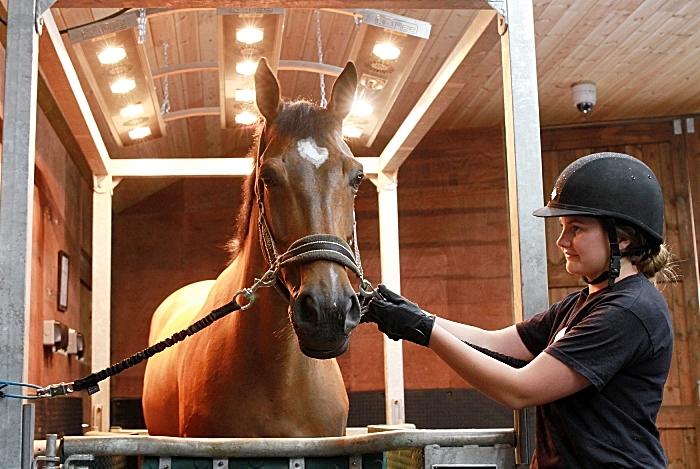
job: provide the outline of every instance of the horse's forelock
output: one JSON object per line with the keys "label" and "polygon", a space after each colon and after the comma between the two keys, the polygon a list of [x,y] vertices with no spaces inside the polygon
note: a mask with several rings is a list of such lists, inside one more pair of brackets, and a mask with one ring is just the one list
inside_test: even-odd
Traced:
{"label": "horse's forelock", "polygon": [[[283,109],[269,128],[265,129],[265,125],[260,125],[256,130],[254,143],[249,153],[255,160],[257,165],[258,148],[263,132],[269,132],[271,136],[275,134],[285,137],[291,137],[299,139],[314,137],[320,134],[328,135],[341,126],[333,114],[305,99],[292,102],[285,102]],[[250,219],[254,196],[255,173],[253,173],[244,181],[242,193],[242,204],[237,219],[237,226],[236,235],[225,245],[230,253],[231,263],[238,255],[242,245],[249,233]]]}

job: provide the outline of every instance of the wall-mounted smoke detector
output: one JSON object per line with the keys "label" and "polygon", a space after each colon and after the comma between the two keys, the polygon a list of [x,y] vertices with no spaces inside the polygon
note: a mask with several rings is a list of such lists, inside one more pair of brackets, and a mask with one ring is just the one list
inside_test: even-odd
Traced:
{"label": "wall-mounted smoke detector", "polygon": [[596,87],[595,83],[589,82],[579,82],[571,86],[572,92],[573,105],[582,113],[586,114],[591,111],[596,102]]}

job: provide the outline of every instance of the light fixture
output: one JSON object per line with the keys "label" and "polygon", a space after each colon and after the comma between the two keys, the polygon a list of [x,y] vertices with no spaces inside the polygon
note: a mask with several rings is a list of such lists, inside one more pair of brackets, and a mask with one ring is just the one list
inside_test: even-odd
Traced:
{"label": "light fixture", "polygon": [[263,30],[258,28],[252,27],[247,27],[237,30],[236,35],[237,41],[242,42],[249,45],[255,43],[262,41],[264,35]]}
{"label": "light fixture", "polygon": [[110,84],[110,90],[115,94],[125,94],[132,90],[136,88],[136,82],[132,79],[128,79],[122,78]]}
{"label": "light fixture", "polygon": [[[430,34],[431,27],[430,23],[382,11],[367,9],[351,10],[355,17],[359,16],[362,20],[349,56],[357,67],[359,82],[356,105],[345,123],[356,127],[360,134],[355,139],[366,146],[371,146],[418,58]],[[364,109],[360,102],[366,105]],[[371,108],[372,112],[366,113]]]}
{"label": "light fixture", "polygon": [[134,140],[142,139],[152,134],[150,127],[137,127],[129,131],[128,134],[131,139]]}
{"label": "light fixture", "polygon": [[235,100],[241,102],[251,102],[255,100],[256,95],[255,90],[251,89],[237,89],[235,93]]}
{"label": "light fixture", "polygon": [[144,114],[144,108],[142,104],[138,103],[136,104],[132,104],[125,107],[120,110],[120,115],[128,119],[136,117]]}
{"label": "light fixture", "polygon": [[249,76],[254,74],[257,68],[257,62],[249,61],[245,61],[236,63],[235,70],[237,74],[244,76]]}
{"label": "light fixture", "polygon": [[243,112],[236,114],[234,119],[237,124],[244,125],[251,125],[258,122],[258,116],[255,114],[247,110],[243,111]]}
{"label": "light fixture", "polygon": [[109,46],[98,53],[98,59],[102,64],[106,65],[115,64],[122,60],[126,57],[126,52],[123,47],[117,47]]}
{"label": "light fixture", "polygon": [[138,11],[131,11],[116,17],[69,30],[68,35],[76,54],[77,58],[116,143],[120,146],[130,145],[144,138],[146,129],[153,138],[165,136],[165,128],[153,80],[146,56],[145,45],[138,43]]}
{"label": "light fixture", "polygon": [[251,108],[250,103],[255,98],[245,91],[254,89],[254,74],[260,57],[265,57],[273,72],[277,72],[282,40],[282,33],[285,13],[285,9],[261,8],[218,8],[217,12],[218,18],[219,44],[223,45],[219,50],[220,95],[222,128],[251,125],[258,121],[258,117]]}
{"label": "light fixture", "polygon": [[374,111],[373,107],[363,100],[356,100],[353,104],[351,111],[351,114],[356,116],[363,117],[370,115]]}
{"label": "light fixture", "polygon": [[381,59],[385,61],[390,60],[396,60],[399,56],[401,52],[399,48],[392,44],[388,42],[383,42],[375,44],[373,48],[372,53]]}
{"label": "light fixture", "polygon": [[349,138],[357,138],[361,137],[362,133],[362,130],[354,125],[350,124],[350,125],[343,124],[342,131],[343,135]]}

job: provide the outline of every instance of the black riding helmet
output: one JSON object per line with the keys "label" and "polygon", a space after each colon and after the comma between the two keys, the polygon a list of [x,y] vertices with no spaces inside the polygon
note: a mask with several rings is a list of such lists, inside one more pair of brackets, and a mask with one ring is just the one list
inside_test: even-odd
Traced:
{"label": "black riding helmet", "polygon": [[650,168],[639,160],[626,154],[603,152],[585,156],[575,161],[565,168],[558,178],[553,189],[550,202],[544,207],[534,211],[533,216],[548,217],[573,216],[577,215],[598,217],[602,219],[607,229],[611,245],[611,270],[594,280],[584,279],[589,283],[598,283],[608,278],[611,286],[619,273],[620,257],[630,253],[620,253],[617,241],[615,219],[624,220],[645,233],[648,243],[644,248],[653,248],[663,243],[664,205],[661,188],[656,177]]}

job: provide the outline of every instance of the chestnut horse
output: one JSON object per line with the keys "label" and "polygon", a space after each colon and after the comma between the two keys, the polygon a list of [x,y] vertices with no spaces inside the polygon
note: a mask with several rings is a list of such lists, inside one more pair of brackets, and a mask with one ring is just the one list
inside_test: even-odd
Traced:
{"label": "chestnut horse", "polygon": [[[342,121],[350,112],[357,84],[357,71],[349,62],[335,83],[326,109],[307,102],[282,102],[278,80],[262,58],[255,73],[256,103],[266,123],[259,134],[254,174],[245,182],[243,206],[239,215],[232,261],[215,281],[205,281],[185,286],[166,299],[154,313],[149,338],[150,345],[170,336],[235,298],[243,305],[246,299],[241,293],[273,265],[277,265],[276,288],[259,288],[248,310],[237,310],[194,335],[148,360],[143,387],[143,408],[149,434],[198,437],[315,437],[343,435],[347,419],[348,400],[342,376],[334,358],[346,350],[350,334],[360,321],[360,305],[345,267],[362,276],[341,251],[350,251],[349,245],[356,246],[353,201],[363,176],[362,166],[353,156],[341,135]],[[298,240],[319,244],[317,250],[294,257]]]}

